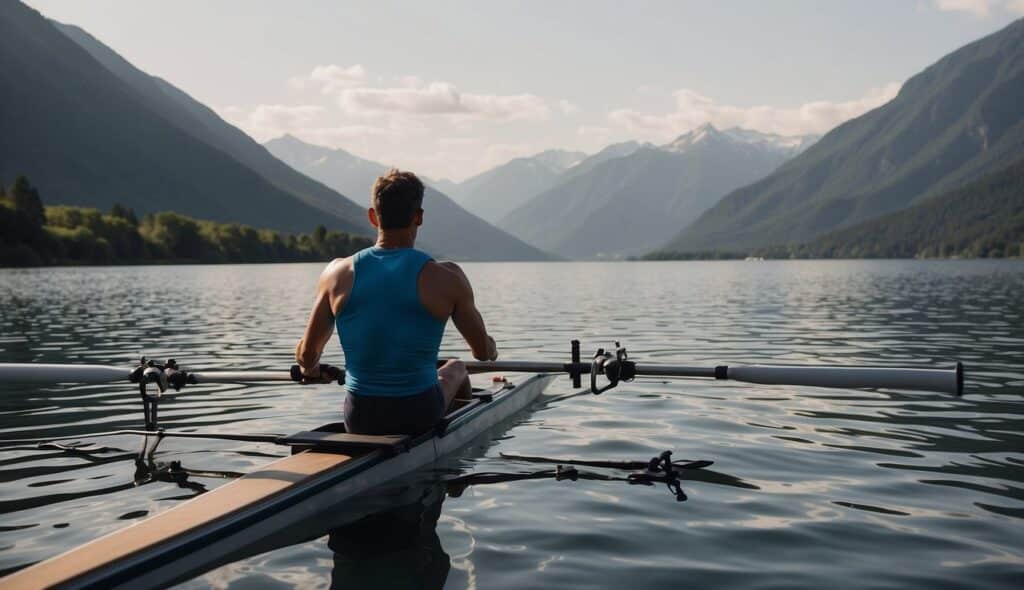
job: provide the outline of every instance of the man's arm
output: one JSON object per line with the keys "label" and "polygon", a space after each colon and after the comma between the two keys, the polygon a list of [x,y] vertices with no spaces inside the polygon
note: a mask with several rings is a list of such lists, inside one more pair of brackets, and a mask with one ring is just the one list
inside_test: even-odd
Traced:
{"label": "man's arm", "polygon": [[319,377],[319,360],[326,345],[334,332],[335,322],[334,310],[338,308],[339,288],[342,281],[347,260],[336,260],[328,265],[322,273],[318,282],[316,298],[303,336],[297,344],[295,355],[303,375],[314,378]]}
{"label": "man's arm", "polygon": [[470,282],[460,267],[456,263],[446,262],[441,264],[454,275],[454,304],[452,314],[453,323],[468,343],[475,359],[483,361],[492,361],[498,358],[497,348],[494,339],[488,334],[482,317],[475,304],[474,294]]}

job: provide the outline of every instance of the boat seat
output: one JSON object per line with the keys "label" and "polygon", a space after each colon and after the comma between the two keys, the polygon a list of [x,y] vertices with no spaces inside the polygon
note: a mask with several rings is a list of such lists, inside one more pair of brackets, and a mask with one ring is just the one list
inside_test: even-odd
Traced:
{"label": "boat seat", "polygon": [[282,438],[280,442],[292,446],[294,451],[299,447],[303,450],[311,449],[336,453],[353,454],[362,454],[375,450],[383,450],[389,454],[396,454],[408,450],[412,437],[405,435],[366,435],[338,432],[322,431],[318,430],[301,432]]}

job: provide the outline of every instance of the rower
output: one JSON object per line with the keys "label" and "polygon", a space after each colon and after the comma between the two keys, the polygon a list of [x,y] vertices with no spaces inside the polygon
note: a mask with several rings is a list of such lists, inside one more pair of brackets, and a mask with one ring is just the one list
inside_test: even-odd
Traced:
{"label": "rower", "polygon": [[378,230],[376,244],[349,257],[336,259],[327,265],[319,279],[315,302],[304,334],[295,350],[305,383],[323,381],[318,360],[336,327],[345,355],[345,384],[348,391],[344,405],[346,430],[359,434],[420,434],[435,426],[456,397],[470,398],[472,392],[465,363],[452,358],[438,368],[439,349],[446,323],[450,317],[478,360],[497,360],[497,349],[474,302],[473,288],[461,268],[453,262],[437,262],[427,253],[414,249],[418,228],[423,222],[424,184],[412,173],[393,169],[375,180],[371,193],[372,204],[367,213],[370,223]]}

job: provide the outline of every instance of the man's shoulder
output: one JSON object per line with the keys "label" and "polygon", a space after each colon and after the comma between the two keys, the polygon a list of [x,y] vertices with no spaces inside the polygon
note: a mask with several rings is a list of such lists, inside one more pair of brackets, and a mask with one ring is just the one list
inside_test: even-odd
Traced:
{"label": "man's shoulder", "polygon": [[335,258],[325,267],[321,274],[320,279],[321,285],[333,288],[343,283],[347,280],[350,282],[353,271],[353,257],[349,257]]}
{"label": "man's shoulder", "polygon": [[426,278],[432,283],[461,286],[468,285],[468,280],[464,272],[459,265],[454,262],[448,261],[439,261],[431,260],[424,266],[423,270]]}
{"label": "man's shoulder", "polygon": [[451,261],[445,261],[429,260],[425,266],[425,268],[439,275],[455,275],[461,277],[465,277],[465,274],[461,267],[456,263]]}
{"label": "man's shoulder", "polygon": [[346,257],[341,257],[333,259],[332,261],[328,263],[323,272],[325,274],[349,271],[353,268],[354,256],[350,256]]}

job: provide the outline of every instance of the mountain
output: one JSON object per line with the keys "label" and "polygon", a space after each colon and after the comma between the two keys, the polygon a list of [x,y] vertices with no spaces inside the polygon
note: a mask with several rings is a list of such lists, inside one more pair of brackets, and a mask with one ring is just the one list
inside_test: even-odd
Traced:
{"label": "mountain", "polygon": [[55,203],[109,208],[117,201],[142,213],[172,209],[193,216],[289,231],[309,231],[320,223],[336,229],[353,230],[359,226],[341,213],[328,212],[313,206],[271,182],[224,151],[197,138],[171,122],[144,95],[118,77],[36,11],[18,2],[1,2],[0,9],[0,111],[0,126],[5,140],[0,144],[0,180],[26,174]]}
{"label": "mountain", "polygon": [[908,80],[892,101],[834,129],[809,149],[764,179],[730,193],[663,248],[668,251],[741,250],[774,244],[806,242],[825,233],[908,207],[956,188],[984,174],[1003,169],[1024,155],[1024,38],[1024,18],[998,32],[955,51]]}
{"label": "mountain", "polygon": [[361,215],[365,218],[371,189],[377,177],[389,168],[385,165],[361,158],[341,149],[332,149],[307,143],[289,134],[265,142],[263,147],[276,158],[295,169],[345,194],[350,195],[359,202]]}
{"label": "mountain", "polygon": [[77,26],[52,22],[61,32],[74,41],[105,67],[142,96],[149,107],[175,126],[199,140],[226,153],[277,187],[313,206],[345,220],[347,230],[368,233],[371,229],[366,225],[363,208],[337,192],[299,173],[271,155],[265,148],[240,130],[221,119],[214,111],[164,80],[141,71],[108,47]]}
{"label": "mountain", "polygon": [[1020,160],[1004,170],[986,175],[963,187],[903,210],[827,234],[810,243],[794,247],[767,248],[759,254],[772,257],[822,258],[996,257],[1015,256],[1024,257],[1024,160]]}
{"label": "mountain", "polygon": [[452,193],[452,197],[461,205],[482,218],[493,222],[538,194],[554,185],[562,173],[585,158],[585,153],[560,150],[549,150],[532,156],[514,159],[502,165],[484,172],[459,183]]}
{"label": "mountain", "polygon": [[696,144],[709,141],[729,141],[735,145],[750,150],[763,150],[775,154],[781,153],[787,157],[792,157],[805,150],[821,137],[816,135],[786,136],[767,133],[735,127],[720,131],[710,124],[705,124],[692,131],[682,135],[662,148],[667,151],[685,153],[694,148]]}
{"label": "mountain", "polygon": [[458,183],[447,178],[435,179],[424,177],[423,178],[424,183],[431,186],[440,192],[441,192],[450,196],[458,191]]}
{"label": "mountain", "polygon": [[728,192],[769,174],[811,140],[804,138],[787,138],[784,146],[780,139],[753,131],[735,130],[719,131],[711,125],[704,125],[663,146],[643,145],[621,157],[607,157],[575,175],[570,168],[561,182],[506,216],[499,224],[526,241],[551,252],[574,258],[618,258],[641,254],[663,243]]}
{"label": "mountain", "polygon": [[609,145],[598,152],[586,158],[565,171],[564,176],[566,178],[582,175],[588,172],[598,165],[605,161],[630,155],[643,147],[654,148],[654,144],[632,141],[628,141]]}
{"label": "mountain", "polygon": [[[461,260],[548,260],[551,256],[498,229],[463,209],[447,196],[428,185],[424,197],[425,220],[420,232],[424,243],[435,255],[451,257]],[[366,204],[363,210],[369,205],[370,191],[376,178],[387,171],[387,166],[358,157],[343,150],[312,145],[288,135],[268,141],[265,146],[272,154],[294,168],[346,194],[360,195]]]}

